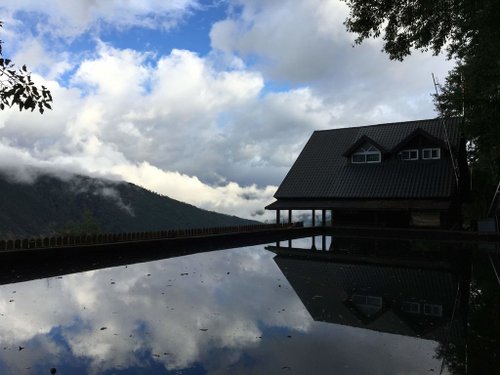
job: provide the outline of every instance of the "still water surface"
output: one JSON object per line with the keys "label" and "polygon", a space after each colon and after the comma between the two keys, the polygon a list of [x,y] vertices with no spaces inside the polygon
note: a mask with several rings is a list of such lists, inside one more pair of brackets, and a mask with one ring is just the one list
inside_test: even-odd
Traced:
{"label": "still water surface", "polygon": [[[342,240],[333,246],[328,236],[323,244],[318,240],[317,248],[325,246],[325,250],[311,250],[311,239],[293,240],[291,250],[285,248],[291,243],[282,241],[278,250],[275,246],[256,246],[208,252],[139,264],[134,264],[0,286],[0,374],[49,374],[52,367],[60,374],[388,374],[437,374],[464,373],[466,321],[470,279],[469,270],[470,258],[442,256],[450,249],[436,243],[419,247],[413,243]],[[310,248],[301,251],[294,248]]]}

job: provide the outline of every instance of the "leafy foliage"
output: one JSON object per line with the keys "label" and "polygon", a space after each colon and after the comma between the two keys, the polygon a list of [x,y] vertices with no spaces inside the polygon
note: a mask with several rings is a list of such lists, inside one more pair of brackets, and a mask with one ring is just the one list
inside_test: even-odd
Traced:
{"label": "leafy foliage", "polygon": [[476,173],[482,175],[481,180],[487,183],[490,197],[500,177],[500,149],[498,144],[500,139],[500,30],[497,17],[500,13],[500,0],[379,0],[375,1],[355,0],[344,0],[350,8],[350,14],[345,23],[347,30],[358,34],[356,44],[368,38],[382,36],[384,43],[383,50],[388,53],[391,59],[402,60],[414,50],[431,50],[435,55],[446,49],[449,58],[457,59],[457,65],[449,74],[443,87],[442,92],[435,96],[436,109],[444,116],[455,115],[464,115],[464,130],[469,146],[469,163]]}
{"label": "leafy foliage", "polygon": [[437,55],[446,46],[449,57],[455,56],[460,58],[471,53],[469,49],[476,34],[478,26],[477,13],[483,11],[483,7],[491,5],[495,0],[474,1],[470,0],[383,0],[374,1],[354,0],[344,0],[350,8],[350,16],[345,22],[348,31],[358,34],[356,43],[360,43],[367,38],[383,36],[384,44],[384,51],[388,53],[391,59],[403,60],[407,56],[411,54],[412,49],[431,50]]}
{"label": "leafy foliage", "polygon": [[[47,109],[52,109],[50,104],[52,100],[51,92],[43,85],[39,89],[32,81],[30,71],[29,73],[25,64],[20,68],[16,69],[15,64],[9,59],[3,58],[1,45],[2,41],[0,41],[0,110],[4,110],[7,107],[18,106],[19,110],[29,110],[33,111],[38,108],[41,115]],[[2,27],[2,22],[0,22],[0,27]]]}

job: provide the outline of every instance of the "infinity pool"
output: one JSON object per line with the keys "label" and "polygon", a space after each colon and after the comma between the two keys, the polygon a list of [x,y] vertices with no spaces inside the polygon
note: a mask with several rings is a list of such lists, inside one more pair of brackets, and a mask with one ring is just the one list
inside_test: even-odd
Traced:
{"label": "infinity pool", "polygon": [[[50,374],[51,369],[59,374],[399,374],[465,373],[465,342],[470,294],[487,291],[469,277],[470,257],[448,258],[437,243],[420,247],[410,242],[385,243],[344,239],[338,243],[327,237],[311,250],[311,238],[273,244],[197,253],[193,255],[9,284],[0,285],[0,374]],[[490,302],[498,301],[498,286],[488,280]],[[484,272],[492,272],[484,262]]]}

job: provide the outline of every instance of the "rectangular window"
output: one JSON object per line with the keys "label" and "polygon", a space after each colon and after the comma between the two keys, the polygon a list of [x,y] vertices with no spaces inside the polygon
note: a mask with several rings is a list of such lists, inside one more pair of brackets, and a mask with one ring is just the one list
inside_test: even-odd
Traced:
{"label": "rectangular window", "polygon": [[366,162],[369,163],[376,163],[380,162],[380,153],[370,153],[366,155]]}
{"label": "rectangular window", "polygon": [[440,148],[426,148],[422,150],[422,159],[427,160],[436,159],[440,159]]}
{"label": "rectangular window", "polygon": [[382,305],[382,298],[378,297],[371,296],[367,296],[367,303],[365,304],[372,306],[381,307]]}
{"label": "rectangular window", "polygon": [[366,161],[365,155],[363,154],[353,154],[352,157],[352,162],[355,163],[365,163]]}
{"label": "rectangular window", "polygon": [[371,145],[366,145],[359,148],[356,152],[352,154],[351,159],[351,163],[379,163],[381,160],[381,154],[378,149]]}
{"label": "rectangular window", "polygon": [[382,306],[382,298],[377,296],[373,296],[359,295],[354,294],[353,296],[352,294],[352,302],[357,305],[380,307]]}
{"label": "rectangular window", "polygon": [[441,317],[442,315],[442,307],[441,305],[429,304],[424,304],[424,314],[430,316]]}
{"label": "rectangular window", "polygon": [[407,150],[402,150],[399,155],[401,160],[418,160],[418,150],[416,149],[409,149]]}

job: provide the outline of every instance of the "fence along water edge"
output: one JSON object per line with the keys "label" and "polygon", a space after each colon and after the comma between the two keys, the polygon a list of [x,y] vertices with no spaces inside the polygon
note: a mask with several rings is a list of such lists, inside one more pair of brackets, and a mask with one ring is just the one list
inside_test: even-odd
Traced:
{"label": "fence along water edge", "polygon": [[238,226],[214,227],[200,228],[180,229],[159,231],[141,232],[111,233],[81,235],[59,236],[52,236],[48,237],[0,240],[0,251],[36,249],[78,246],[91,246],[95,245],[119,243],[157,240],[179,238],[185,238],[209,236],[238,233],[259,232],[257,231],[283,229],[292,227],[295,224],[284,223],[280,224],[258,224]]}

